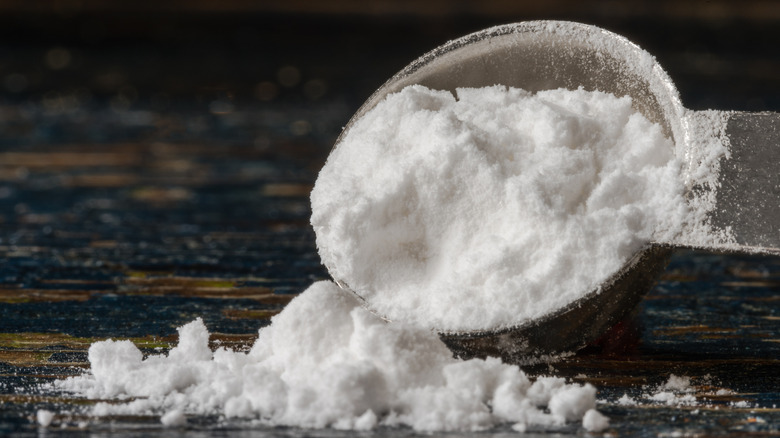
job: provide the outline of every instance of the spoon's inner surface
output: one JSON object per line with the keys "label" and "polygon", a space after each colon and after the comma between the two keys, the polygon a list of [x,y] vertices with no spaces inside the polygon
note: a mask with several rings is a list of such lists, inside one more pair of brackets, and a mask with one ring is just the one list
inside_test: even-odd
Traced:
{"label": "spoon's inner surface", "polygon": [[[671,138],[679,150],[684,142],[682,123],[682,108],[673,84],[651,56],[623,38],[592,26],[563,22],[528,22],[492,28],[448,43],[421,57],[388,81],[360,108],[337,141],[337,146],[353,125],[388,95],[401,90],[408,85],[422,85],[432,89],[454,91],[458,88],[478,88],[497,84],[525,89],[532,92],[560,88],[607,92],[619,96],[630,95],[633,108],[651,121],[659,124],[667,137]],[[547,317],[514,328],[465,334],[466,348],[488,349],[486,345],[498,345],[498,350],[521,354],[535,350],[562,351],[577,348],[622,318],[634,305],[652,279],[628,277],[625,269],[609,278],[605,278],[603,285],[562,309],[555,309]],[[642,251],[628,263],[629,270],[654,273],[663,268],[664,252],[652,247]],[[556,336],[549,337],[559,329],[565,316],[571,329],[555,343]],[[448,344],[458,351],[459,334],[449,334]],[[528,334],[534,331],[548,334],[538,341]],[[590,308],[585,318],[572,318],[572,311],[584,316],[583,308]],[[479,346],[473,342],[476,338],[481,339]]]}
{"label": "spoon's inner surface", "polygon": [[629,95],[633,100],[634,109],[640,112],[652,122],[660,124],[668,137],[672,138],[681,149],[683,138],[681,124],[683,110],[676,89],[667,75],[649,54],[623,37],[596,27],[572,22],[536,21],[511,24],[487,29],[447,43],[417,59],[379,88],[355,114],[346,129],[387,95],[399,91],[408,85],[419,84],[429,88],[453,91],[460,87],[483,87],[497,84],[525,89],[532,92],[558,88],[596,90],[620,96]]}

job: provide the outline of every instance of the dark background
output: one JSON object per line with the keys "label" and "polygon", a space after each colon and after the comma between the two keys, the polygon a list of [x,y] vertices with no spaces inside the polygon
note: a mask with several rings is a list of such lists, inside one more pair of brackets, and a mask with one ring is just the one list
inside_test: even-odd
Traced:
{"label": "dark background", "polygon": [[[221,97],[242,104],[297,102],[309,96],[318,99],[342,99],[353,109],[394,72],[419,55],[448,40],[493,25],[517,21],[541,19],[573,20],[596,25],[626,36],[656,56],[678,85],[685,103],[693,109],[775,110],[779,107],[780,35],[780,4],[770,1],[555,1],[533,2],[492,0],[488,1],[247,1],[230,0],[224,1],[77,1],[0,1],[0,74],[6,79],[3,100],[43,99],[47,94],[79,92],[80,99],[119,99],[136,107],[164,108],[167,103]],[[296,67],[299,77],[280,84],[279,70],[285,66]],[[7,78],[12,73],[24,75],[24,82]],[[267,81],[277,84],[276,94],[270,86],[257,86]]]}

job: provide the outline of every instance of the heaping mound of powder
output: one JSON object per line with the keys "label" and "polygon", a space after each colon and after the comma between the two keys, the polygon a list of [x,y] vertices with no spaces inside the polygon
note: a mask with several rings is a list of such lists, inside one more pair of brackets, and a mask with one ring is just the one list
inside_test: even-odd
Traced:
{"label": "heaping mound of powder", "polygon": [[409,426],[419,431],[450,430],[472,431],[486,429],[501,423],[512,423],[519,431],[530,425],[559,425],[586,417],[586,427],[592,428],[596,389],[589,385],[566,384],[563,378],[542,377],[533,382],[516,366],[506,365],[497,359],[458,361],[433,332],[400,324],[389,324],[362,308],[355,297],[329,282],[317,282],[295,299],[263,329],[249,354],[222,349],[212,352],[208,346],[208,332],[200,319],[180,328],[179,344],[168,353],[146,357],[129,341],[102,341],[89,347],[90,373],[54,383],[60,388],[97,399],[134,399],[125,403],[99,403],[92,408],[92,415],[157,414],[166,425],[186,425],[186,415],[213,415],[256,419],[268,425],[285,425],[311,428],[372,429],[378,426]]}
{"label": "heaping mound of powder", "polygon": [[333,151],[319,176],[311,196],[313,225],[321,258],[333,276],[361,295],[371,309],[388,318],[446,331],[490,329],[513,326],[566,306],[599,286],[649,241],[663,241],[678,233],[686,212],[679,162],[674,157],[674,144],[663,135],[662,129],[631,108],[631,99],[598,92],[559,89],[534,93],[500,86],[477,89],[457,89],[457,98],[449,92],[411,86],[389,96],[356,122]]}

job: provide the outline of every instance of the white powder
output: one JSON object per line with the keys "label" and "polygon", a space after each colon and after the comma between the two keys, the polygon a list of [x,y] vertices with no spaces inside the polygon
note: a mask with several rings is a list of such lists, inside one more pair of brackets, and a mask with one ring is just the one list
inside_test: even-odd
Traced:
{"label": "white powder", "polygon": [[732,113],[721,111],[693,111],[687,110],[683,119],[686,135],[685,168],[683,173],[686,185],[696,194],[689,197],[690,214],[684,224],[685,230],[677,240],[677,244],[705,248],[720,247],[727,250],[735,241],[732,231],[728,229],[714,229],[710,223],[709,216],[717,207],[716,199],[719,186],[720,162],[731,157],[729,138],[725,130]]}
{"label": "white powder", "polygon": [[624,394],[623,396],[619,398],[616,402],[618,405],[625,406],[633,406],[638,404],[638,402],[627,394]]}
{"label": "white powder", "polygon": [[586,412],[582,420],[583,426],[587,431],[592,432],[600,432],[606,429],[609,425],[609,418],[600,413],[594,409],[591,409]]}
{"label": "white powder", "polygon": [[[711,376],[707,375],[696,378],[697,384],[693,383],[691,377],[670,374],[667,380],[660,384],[642,386],[643,393],[635,399],[626,394],[614,401],[617,406],[647,406],[662,405],[678,407],[685,407],[704,406],[717,409],[723,405],[708,399],[708,396],[734,396],[735,392],[726,388],[721,388],[707,392],[702,392],[703,388],[710,388],[717,383],[712,382]],[[746,400],[747,406],[740,402],[730,402],[729,406],[736,407],[750,407]],[[699,412],[695,409],[693,415]],[[607,403],[606,399],[602,402]],[[583,426],[585,421],[583,418]]]}
{"label": "white powder", "polygon": [[531,94],[523,90],[499,86],[477,89],[458,89],[456,95],[412,85],[389,96],[355,122],[331,154],[312,191],[313,222],[320,256],[334,278],[358,293],[372,310],[387,318],[445,331],[478,330],[515,326],[561,308],[592,291],[621,268],[628,258],[650,241],[670,241],[678,235],[688,214],[680,163],[675,157],[674,144],[663,135],[662,129],[631,108],[631,98],[581,90],[551,90]]}
{"label": "white powder", "polygon": [[602,417],[594,417],[595,389],[589,385],[567,384],[562,378],[542,377],[533,382],[518,368],[495,359],[458,361],[433,332],[423,329],[384,321],[363,309],[357,299],[331,282],[317,282],[291,302],[260,334],[249,354],[222,349],[212,352],[208,347],[208,332],[200,319],[179,329],[179,344],[167,354],[146,357],[129,341],[102,341],[89,348],[90,373],[55,383],[58,387],[97,399],[133,399],[124,403],[97,403],[90,413],[95,415],[164,413],[160,421],[171,426],[186,424],[186,415],[214,415],[254,419],[268,425],[367,430],[382,426],[408,426],[421,431],[448,430],[475,431],[510,422],[520,431],[528,425],[561,425],[568,421],[579,421],[588,413],[586,428],[603,423]]}
{"label": "white powder", "polygon": [[661,387],[662,389],[675,391],[676,392],[693,392],[693,388],[691,386],[691,381],[690,377],[686,376],[678,376],[670,373],[669,379]]}
{"label": "white powder", "polygon": [[690,394],[677,394],[673,392],[665,391],[660,391],[649,397],[650,400],[668,405],[669,406],[690,406],[697,405],[697,401],[696,397]]}
{"label": "white powder", "polygon": [[39,409],[36,413],[36,420],[39,425],[44,427],[48,427],[51,423],[54,417],[54,413],[50,411],[42,409]]}
{"label": "white powder", "polygon": [[666,382],[659,386],[656,392],[648,396],[649,400],[662,403],[671,406],[690,406],[699,404],[697,398],[693,395],[694,389],[691,385],[691,379],[687,376],[679,376],[671,374]]}
{"label": "white powder", "polygon": [[[519,368],[493,358],[458,361],[430,328],[464,330],[512,326],[564,306],[597,287],[648,241],[673,241],[690,218],[673,144],[662,135],[662,129],[631,109],[631,100],[597,92],[554,90],[534,94],[502,87],[458,90],[457,95],[414,86],[389,96],[354,125],[331,155],[312,192],[313,218],[321,258],[334,276],[361,293],[373,310],[398,322],[389,323],[364,309],[355,297],[329,281],[316,283],[294,300],[262,330],[250,353],[208,349],[208,329],[198,320],[180,328],[180,343],[167,354],[146,357],[129,341],[103,341],[89,347],[90,373],[55,383],[58,387],[93,398],[129,400],[123,403],[99,403],[90,410],[92,415],[155,414],[168,426],[186,425],[188,415],[217,415],[224,418],[243,418],[269,425],[362,430],[405,425],[420,431],[451,430],[476,432],[509,422],[519,432],[531,425],[551,426],[579,420],[587,431],[599,432],[608,427],[608,419],[596,411],[595,387],[566,383],[563,378],[541,377],[532,382]],[[670,379],[667,389],[680,390],[685,382]]]}
{"label": "white powder", "polygon": [[664,404],[668,406],[695,406],[699,405],[699,401],[693,394],[695,388],[691,384],[691,378],[687,376],[678,376],[670,373],[668,381],[658,386],[654,393],[645,395],[646,398],[651,401]]}
{"label": "white powder", "polygon": [[187,420],[185,414],[180,409],[176,409],[168,412],[163,415],[160,420],[163,425],[170,427],[178,427],[183,426],[187,424]]}

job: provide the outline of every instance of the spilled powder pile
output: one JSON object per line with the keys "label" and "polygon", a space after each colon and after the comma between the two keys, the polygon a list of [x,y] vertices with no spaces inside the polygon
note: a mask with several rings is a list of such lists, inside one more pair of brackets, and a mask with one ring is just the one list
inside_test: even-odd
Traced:
{"label": "spilled powder pile", "polygon": [[532,382],[518,367],[504,364],[498,359],[458,361],[433,332],[411,326],[387,323],[360,307],[358,300],[331,282],[317,282],[290,303],[260,334],[249,354],[222,349],[212,352],[208,346],[208,331],[199,319],[179,329],[179,344],[167,354],[146,357],[129,341],[102,341],[89,347],[90,373],[55,383],[60,388],[97,399],[134,399],[125,403],[100,403],[92,408],[92,415],[159,414],[163,423],[172,426],[186,424],[186,415],[212,415],[255,419],[263,424],[306,427],[368,430],[380,426],[408,426],[421,431],[448,430],[474,431],[509,422],[519,431],[533,425],[547,426],[582,420],[588,430],[601,430],[608,426],[608,419],[594,410],[596,389],[589,385],[566,384],[563,378],[541,377]]}
{"label": "spilled powder pile", "polygon": [[446,331],[490,329],[514,326],[561,308],[596,289],[649,241],[666,241],[678,235],[688,213],[674,144],[664,136],[662,129],[631,108],[631,99],[600,92],[558,89],[532,94],[523,90],[499,86],[476,89],[458,89],[456,94],[413,85],[389,96],[356,122],[331,154],[312,191],[313,225],[321,258],[333,277],[361,295],[371,309],[391,320]]}

